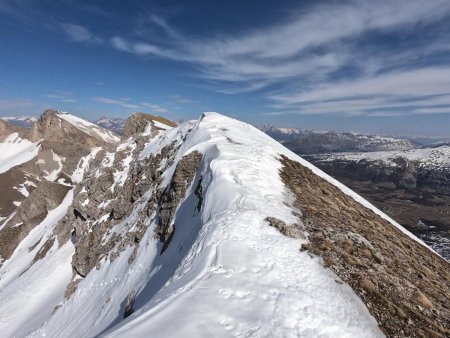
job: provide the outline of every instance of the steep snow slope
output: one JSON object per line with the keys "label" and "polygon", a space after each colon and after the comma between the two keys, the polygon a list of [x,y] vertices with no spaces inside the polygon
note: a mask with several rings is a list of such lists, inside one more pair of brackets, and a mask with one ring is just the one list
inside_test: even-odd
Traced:
{"label": "steep snow slope", "polygon": [[[185,123],[172,129],[129,139],[118,145],[114,152],[95,149],[86,163],[80,163],[77,179],[81,184],[68,194],[59,207],[28,235],[13,255],[0,269],[0,331],[7,336],[90,337],[98,335],[131,337],[154,336],[161,337],[184,336],[271,336],[378,337],[383,335],[364,304],[348,285],[342,283],[337,275],[324,267],[320,259],[298,249],[307,240],[287,238],[268,224],[265,217],[274,217],[295,228],[300,211],[292,208],[293,197],[279,176],[281,154],[302,164],[414,238],[401,227],[360,197],[253,127],[215,113],[207,113],[198,121]],[[176,191],[170,188],[181,185],[187,189],[178,201]],[[190,158],[196,159],[201,154],[199,165],[183,167]],[[69,205],[73,194],[74,201],[63,219],[62,211]],[[36,253],[42,252],[37,262],[33,264]],[[130,209],[120,209],[129,203]]]}
{"label": "steep snow slope", "polygon": [[121,141],[120,138],[110,131],[85,120],[70,114],[66,112],[60,112],[56,115],[60,118],[68,122],[85,133],[89,135],[97,138],[101,138],[103,141],[112,143]]}
{"label": "steep snow slope", "polygon": [[26,328],[31,327],[37,327],[51,315],[55,305],[59,302],[72,275],[70,263],[70,258],[73,253],[73,245],[67,243],[59,249],[57,243],[51,243],[51,249],[44,261],[38,261],[33,265],[33,257],[41,251],[37,244],[46,242],[47,238],[51,236],[55,225],[65,214],[72,201],[73,192],[69,191],[59,207],[49,211],[47,216],[21,243],[11,258],[7,261],[1,269],[0,278],[0,337],[23,336],[27,333]]}
{"label": "steep snow slope", "polygon": [[16,166],[22,164],[31,160],[37,156],[39,152],[40,146],[40,142],[33,143],[28,140],[20,138],[18,133],[12,133],[4,139],[4,141],[0,143],[0,174],[3,173]]}

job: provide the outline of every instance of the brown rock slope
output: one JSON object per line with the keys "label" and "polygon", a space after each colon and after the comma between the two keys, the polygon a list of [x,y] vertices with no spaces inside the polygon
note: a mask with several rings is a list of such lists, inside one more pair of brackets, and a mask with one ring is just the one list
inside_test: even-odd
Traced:
{"label": "brown rock slope", "polygon": [[38,186],[22,204],[17,208],[16,212],[9,222],[0,230],[0,266],[3,259],[5,260],[9,258],[20,243],[29,233],[33,229],[46,218],[49,210],[56,208],[61,202],[71,187],[43,180]]}
{"label": "brown rock slope", "polygon": [[21,138],[28,138],[30,133],[29,129],[16,126],[13,125],[7,122],[0,119],[0,142],[4,140],[4,138],[11,134],[15,132],[17,132]]}
{"label": "brown rock slope", "polygon": [[[42,150],[39,159],[47,151],[51,151],[64,158],[63,165],[63,172],[69,175],[75,170],[81,157],[88,155],[94,147],[106,147],[112,144],[99,137],[94,131],[90,133],[79,129],[59,116],[62,114],[54,110],[46,110],[37,122],[33,124],[31,132],[31,141],[35,142],[42,139]],[[49,158],[43,160],[47,160],[44,162],[49,162]]]}
{"label": "brown rock slope", "polygon": [[388,337],[450,337],[450,263],[405,234],[393,225],[362,205],[333,185],[315,174],[309,169],[294,161],[282,156],[283,167],[280,172],[281,178],[297,197],[293,205],[302,211],[305,230],[309,233],[309,244],[303,245],[301,249],[323,258],[324,265],[334,271],[344,282],[348,283],[364,302],[372,315],[376,318],[380,327]]}
{"label": "brown rock slope", "polygon": [[[3,173],[0,173],[0,226],[2,222],[1,219],[9,217],[17,207],[15,203],[23,201],[26,196],[18,190],[21,188],[29,192],[33,191],[39,179],[40,171],[34,158],[32,160],[14,167]],[[23,128],[15,126],[0,119],[0,142],[2,142],[10,135],[17,132],[20,138],[28,138],[30,133],[30,129]],[[26,184],[27,180],[31,184]]]}
{"label": "brown rock slope", "polygon": [[[50,210],[55,208],[60,204],[67,193],[73,186],[70,176],[77,167],[81,158],[91,153],[92,149],[96,147],[102,147],[106,149],[114,149],[115,143],[119,141],[118,137],[100,127],[93,125],[86,121],[79,121],[73,116],[53,110],[46,110],[31,129],[19,128],[0,121],[0,139],[15,131],[34,142],[40,141],[40,149],[38,155],[30,161],[15,167],[4,173],[0,174],[0,217],[11,217],[0,224],[0,265],[11,256],[23,238],[40,223],[44,220]],[[18,191],[21,187],[31,194],[26,196]],[[64,180],[65,184],[60,184],[59,178]],[[49,173],[57,173],[50,177]],[[46,247],[48,252],[50,241]],[[22,202],[17,208],[17,202]],[[46,250],[40,253],[44,254]]]}
{"label": "brown rock slope", "polygon": [[175,123],[159,116],[154,116],[149,114],[143,113],[133,113],[127,120],[122,134],[122,141],[136,134],[143,133],[149,124],[151,124],[151,129],[155,130],[162,129],[155,125],[155,121],[161,123],[169,127],[175,127],[176,125]]}

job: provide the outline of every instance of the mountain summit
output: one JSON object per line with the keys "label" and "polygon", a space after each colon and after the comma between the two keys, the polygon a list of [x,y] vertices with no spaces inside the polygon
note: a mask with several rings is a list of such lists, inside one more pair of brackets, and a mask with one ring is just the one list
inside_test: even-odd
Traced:
{"label": "mountain summit", "polygon": [[[72,115],[53,111],[45,115],[31,128],[29,140],[19,138],[18,132],[3,137],[2,148],[12,144],[24,154],[19,161],[7,156],[9,168],[0,175],[10,175],[11,170],[27,163],[44,164],[35,158],[46,148],[60,166],[44,175],[36,174],[35,188],[8,217],[0,220],[0,331],[5,336],[92,337],[156,337],[265,336],[380,337],[384,336],[443,337],[450,335],[449,263],[395,222],[362,198],[256,128],[216,113],[205,113],[197,120],[177,125],[142,115],[133,115],[126,124],[122,139]],[[16,218],[38,207],[37,201],[44,201],[40,217]]]}

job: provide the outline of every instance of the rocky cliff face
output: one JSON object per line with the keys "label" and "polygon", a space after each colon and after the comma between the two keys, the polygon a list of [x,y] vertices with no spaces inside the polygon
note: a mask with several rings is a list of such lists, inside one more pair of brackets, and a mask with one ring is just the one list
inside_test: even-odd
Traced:
{"label": "rocky cliff face", "polygon": [[19,244],[36,226],[44,220],[50,210],[54,209],[60,205],[67,192],[73,187],[43,180],[38,185],[31,193],[21,204],[15,211],[13,217],[4,225],[0,231],[0,255],[1,259],[6,260],[10,257]]}
{"label": "rocky cliff face", "polygon": [[13,133],[17,132],[20,137],[23,138],[27,138],[28,135],[29,137],[29,131],[28,129],[16,126],[9,123],[0,119],[0,143],[1,141],[2,143],[5,138]]}
{"label": "rocky cliff face", "polygon": [[176,126],[176,124],[168,120],[161,117],[143,113],[133,113],[127,120],[124,126],[122,137],[123,141],[133,135],[146,132],[154,135],[157,130],[164,130],[172,128]]}
{"label": "rocky cliff face", "polygon": [[[2,247],[4,257],[0,272],[0,330],[8,336],[176,336],[245,335],[268,336],[380,336],[444,337],[450,333],[450,301],[446,292],[450,287],[449,264],[392,220],[359,196],[253,127],[218,114],[211,113],[169,129],[141,115],[134,115],[127,124],[126,139],[94,148],[76,164],[70,183],[47,182],[37,187],[13,217],[25,224],[16,229],[10,221],[0,231],[0,239],[19,238],[17,245]],[[67,126],[54,121],[52,125],[64,130]]]}
{"label": "rocky cliff face", "polygon": [[108,148],[120,139],[107,131],[69,114],[47,109],[42,115],[39,120],[35,121],[31,129],[14,126],[0,120],[0,135],[4,135],[2,149],[5,153],[11,148],[11,154],[3,159],[6,165],[10,162],[0,174],[0,182],[3,194],[0,198],[0,243],[2,243],[0,250],[0,260],[7,260],[23,239],[40,223],[44,220],[50,210],[60,205],[64,197],[73,185],[74,172],[78,167],[81,159],[90,155],[93,150],[101,147]]}
{"label": "rocky cliff face", "polygon": [[75,169],[81,157],[88,155],[94,147],[103,147],[118,141],[120,139],[110,132],[87,122],[88,121],[80,122],[79,119],[74,119],[71,115],[52,110],[45,111],[37,122],[33,124],[31,131],[31,141],[35,142],[42,139],[42,151],[48,150],[51,151],[64,159],[63,164],[63,170],[66,174],[71,175]]}

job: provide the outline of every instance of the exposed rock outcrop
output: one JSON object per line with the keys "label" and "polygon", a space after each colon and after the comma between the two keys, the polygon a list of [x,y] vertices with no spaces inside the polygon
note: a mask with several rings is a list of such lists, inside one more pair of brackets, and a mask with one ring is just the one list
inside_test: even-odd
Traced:
{"label": "exposed rock outcrop", "polygon": [[12,254],[22,239],[26,237],[32,229],[42,222],[47,215],[49,210],[53,209],[60,205],[67,193],[72,187],[43,180],[24,202],[17,209],[14,215],[10,220],[0,231],[0,257],[7,260]]}
{"label": "exposed rock outcrop", "polygon": [[157,233],[160,239],[164,244],[161,253],[162,254],[166,249],[169,244],[175,230],[176,225],[172,223],[173,217],[180,202],[185,196],[187,188],[191,185],[202,159],[202,154],[196,151],[194,151],[182,158],[177,165],[170,184],[164,191],[161,196],[159,203],[159,225],[158,223]]}
{"label": "exposed rock outcrop", "polygon": [[[129,246],[137,248],[144,234],[155,215],[155,211],[158,207],[159,193],[164,188],[160,186],[163,172],[172,164],[177,148],[172,144],[162,148],[160,152],[140,160],[136,160],[144,145],[151,135],[140,136],[130,141],[129,146],[116,152],[110,166],[105,160],[112,155],[104,154],[98,174],[94,171],[86,179],[85,188],[77,190],[72,209],[57,227],[61,244],[68,240],[73,229],[72,239],[75,245],[75,253],[72,260],[73,269],[81,276],[85,276],[104,259],[115,260],[119,254]],[[133,224],[123,223],[122,219],[133,211],[138,201],[145,206],[145,210],[138,210],[139,216]],[[128,172],[126,181],[121,184],[114,181],[117,172]],[[185,174],[182,179],[189,178],[188,170],[189,160],[182,160],[186,165],[185,172],[177,167],[176,172],[181,172]],[[126,168],[123,164],[126,158],[133,158]],[[135,249],[129,258],[130,262],[134,261]],[[114,232],[115,226],[120,227],[121,234]],[[177,178],[184,174],[176,174]],[[176,184],[182,184],[179,179]]]}
{"label": "exposed rock outcrop", "polygon": [[59,156],[64,158],[63,164],[65,173],[69,175],[74,171],[81,157],[88,155],[94,147],[108,147],[111,143],[107,141],[96,133],[88,129],[84,130],[79,128],[60,117],[63,113],[53,110],[46,110],[37,122],[33,124],[31,132],[31,140],[34,142],[43,139],[42,146],[42,152],[51,151]]}
{"label": "exposed rock outcrop", "polygon": [[146,130],[153,135],[159,130],[162,129],[154,122],[158,122],[169,127],[174,127],[177,125],[173,122],[168,120],[161,117],[143,113],[138,112],[131,115],[127,120],[124,127],[122,135],[122,140],[128,139],[129,137],[145,132]]}
{"label": "exposed rock outcrop", "polygon": [[0,119],[0,142],[2,142],[4,138],[13,133],[17,132],[20,138],[29,138],[30,134],[30,130],[28,128],[18,127]]}
{"label": "exposed rock outcrop", "polygon": [[0,185],[2,192],[0,195],[0,215],[7,218],[16,210],[17,204],[22,202],[27,196],[27,194],[32,192],[40,181],[40,171],[34,160],[14,167],[4,173],[0,174]]}
{"label": "exposed rock outcrop", "polygon": [[[34,142],[39,143],[37,156],[25,163],[12,167],[6,172],[0,174],[0,184],[3,192],[0,198],[0,215],[4,233],[0,239],[1,253],[4,258],[9,257],[19,241],[44,218],[48,210],[58,205],[62,199],[61,195],[69,189],[58,184],[52,185],[45,181],[58,182],[67,185],[73,184],[70,176],[77,167],[81,158],[91,153],[94,147],[110,148],[119,138],[110,132],[72,115],[52,110],[46,110],[38,120],[34,122],[31,129],[14,126],[0,120],[0,140],[11,133],[18,133],[20,137],[25,137]],[[4,239],[13,237],[8,243],[3,244]],[[36,194],[29,195],[38,186]],[[46,205],[52,200],[56,202],[50,205]],[[7,218],[16,212],[13,218]],[[23,142],[20,138],[16,142]],[[16,226],[22,222],[23,226]],[[22,203],[21,207],[17,208]]]}

